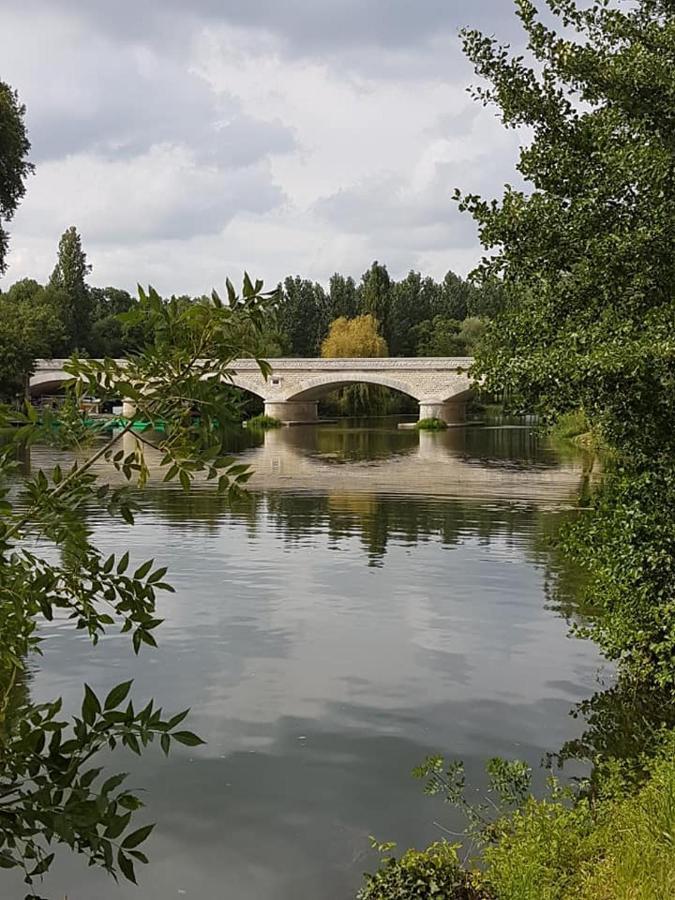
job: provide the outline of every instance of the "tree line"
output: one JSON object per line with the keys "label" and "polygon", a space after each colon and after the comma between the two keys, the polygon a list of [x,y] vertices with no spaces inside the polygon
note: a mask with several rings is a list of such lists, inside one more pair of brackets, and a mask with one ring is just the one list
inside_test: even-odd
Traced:
{"label": "tree line", "polygon": [[[398,281],[390,276],[386,266],[375,261],[359,280],[335,272],[327,286],[298,276],[288,276],[278,287],[276,311],[258,339],[257,351],[261,357],[297,356],[304,357],[320,356],[333,324],[341,320],[356,323],[343,334],[341,355],[369,355],[367,342],[358,339],[358,323],[374,328],[378,355],[407,356],[454,356],[471,355],[484,329],[484,323],[500,309],[501,293],[497,284],[478,288],[449,270],[441,282],[412,271]],[[66,357],[74,352],[93,357],[125,357],[153,340],[151,319],[139,313],[139,300],[123,288],[91,286],[87,281],[92,269],[76,227],[67,228],[60,240],[55,268],[46,285],[29,278],[17,281],[0,294],[0,397],[19,397],[36,358]],[[182,295],[175,299],[184,306],[204,298]],[[352,333],[356,339],[344,341]]]}

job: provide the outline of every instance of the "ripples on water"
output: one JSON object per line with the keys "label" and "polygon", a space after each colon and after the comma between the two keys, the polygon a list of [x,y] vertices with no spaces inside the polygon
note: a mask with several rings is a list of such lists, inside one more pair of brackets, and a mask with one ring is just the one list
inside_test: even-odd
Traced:
{"label": "ripples on water", "polygon": [[[70,900],[189,897],[205,900],[348,900],[372,860],[367,835],[418,845],[440,836],[434,820],[452,829],[459,825],[451,810],[424,797],[408,773],[426,754],[440,752],[465,759],[470,778],[478,784],[485,759],[494,755],[525,758],[534,764],[579,729],[568,715],[571,705],[593,692],[600,660],[593,645],[570,638],[559,608],[573,611],[572,583],[546,541],[573,502],[583,476],[581,460],[561,461],[531,429],[453,429],[440,436],[402,432],[381,424],[367,429],[344,426],[279,430],[243,453],[258,470],[250,499],[231,510],[204,488],[186,495],[176,488],[148,488],[133,530],[91,514],[90,525],[104,552],[130,547],[133,561],[151,557],[168,564],[176,595],[161,595],[159,645],[133,657],[126,636],[110,635],[95,649],[65,621],[45,629],[44,657],[35,670],[30,690],[36,701],[62,694],[71,708],[79,703],[83,680],[100,692],[131,676],[138,701],[152,695],[167,709],[193,708],[189,726],[208,741],[206,748],[179,751],[166,760],[151,750],[142,760],[115,753],[114,766],[132,771],[132,783],[147,789],[148,819],[160,822],[150,845],[151,864],[141,872],[141,889],[118,886],[68,856],[61,860],[47,887]],[[50,451],[36,450],[33,465],[54,462]]]}

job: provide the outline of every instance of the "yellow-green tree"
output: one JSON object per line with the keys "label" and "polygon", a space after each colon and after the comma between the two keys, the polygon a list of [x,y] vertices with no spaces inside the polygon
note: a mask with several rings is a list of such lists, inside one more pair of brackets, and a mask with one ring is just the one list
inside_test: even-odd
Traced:
{"label": "yellow-green tree", "polygon": [[[331,323],[328,334],[321,346],[321,354],[323,358],[366,357],[382,357],[388,355],[388,347],[385,340],[379,332],[379,322],[372,314],[366,314],[350,319],[341,316]],[[389,391],[376,385],[357,384],[338,390],[328,402],[329,409],[342,415],[380,415],[389,411]]]}
{"label": "yellow-green tree", "polygon": [[337,318],[331,323],[329,332],[321,346],[321,355],[325,358],[352,357],[382,357],[387,355],[388,349],[386,341],[379,333],[379,324],[373,315],[368,314],[349,319],[343,317]]}

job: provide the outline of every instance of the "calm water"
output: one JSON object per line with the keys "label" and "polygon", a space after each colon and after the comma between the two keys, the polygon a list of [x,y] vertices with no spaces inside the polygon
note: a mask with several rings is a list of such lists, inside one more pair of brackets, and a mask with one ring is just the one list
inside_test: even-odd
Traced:
{"label": "calm water", "polygon": [[[204,488],[187,495],[174,488],[147,488],[142,499],[143,511],[133,529],[91,516],[96,540],[108,551],[129,547],[135,561],[153,557],[169,564],[177,594],[160,596],[159,648],[133,656],[127,636],[110,635],[95,649],[66,623],[52,623],[29,687],[35,701],[62,694],[71,709],[80,703],[83,680],[100,692],[131,676],[137,701],[153,696],[168,710],[192,706],[189,726],[209,742],[205,748],[177,750],[168,760],[152,749],[141,759],[119,751],[111,765],[132,772],[131,784],[145,789],[147,820],[159,823],[148,847],[151,863],[140,871],[140,888],[115,884],[66,854],[42,889],[49,897],[82,900],[197,898],[205,900],[348,900],[373,862],[367,835],[417,846],[442,836],[436,821],[453,830],[459,824],[451,809],[425,796],[410,772],[429,752],[462,757],[477,785],[485,759],[493,755],[525,758],[534,764],[580,730],[568,714],[573,704],[594,692],[601,660],[592,644],[571,638],[560,610],[574,611],[572,581],[546,543],[570,508],[584,476],[581,459],[561,459],[529,428],[457,428],[440,435],[402,432],[382,423],[278,430],[242,452],[257,468],[250,500],[232,511]],[[36,449],[31,464],[48,465],[56,454]],[[23,896],[5,876],[7,897]]]}

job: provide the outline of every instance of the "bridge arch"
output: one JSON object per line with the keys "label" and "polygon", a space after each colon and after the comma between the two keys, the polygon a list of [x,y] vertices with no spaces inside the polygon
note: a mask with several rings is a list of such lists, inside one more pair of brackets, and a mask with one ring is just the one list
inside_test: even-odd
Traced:
{"label": "bridge arch", "polygon": [[58,371],[42,372],[38,371],[29,379],[28,392],[31,396],[40,396],[55,393],[62,389],[67,382],[71,379],[71,376],[62,371]]}
{"label": "bridge arch", "polygon": [[295,393],[287,397],[287,401],[315,401],[338,389],[358,384],[367,384],[388,388],[409,396],[415,400],[419,401],[419,395],[407,382],[394,379],[375,373],[364,372],[352,377],[340,377],[339,373],[331,373],[306,380]]}
{"label": "bridge arch", "polygon": [[241,376],[233,373],[225,383],[251,394],[265,402],[268,393],[265,389],[265,382],[260,378],[254,379]]}

